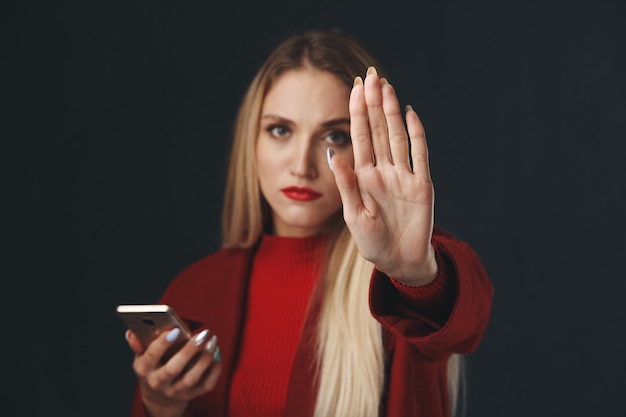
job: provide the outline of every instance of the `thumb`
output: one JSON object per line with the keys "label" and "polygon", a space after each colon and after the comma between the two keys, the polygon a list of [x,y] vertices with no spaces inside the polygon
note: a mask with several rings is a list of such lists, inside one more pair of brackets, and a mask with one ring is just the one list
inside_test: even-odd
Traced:
{"label": "thumb", "polygon": [[131,330],[127,330],[125,334],[126,339],[132,351],[136,354],[141,354],[143,353],[145,349],[144,347],[136,336]]}
{"label": "thumb", "polygon": [[336,184],[338,188],[343,205],[344,218],[354,218],[359,209],[363,203],[360,192],[356,175],[350,164],[340,155],[334,154],[332,148],[328,148],[327,154],[329,167],[333,171]]}

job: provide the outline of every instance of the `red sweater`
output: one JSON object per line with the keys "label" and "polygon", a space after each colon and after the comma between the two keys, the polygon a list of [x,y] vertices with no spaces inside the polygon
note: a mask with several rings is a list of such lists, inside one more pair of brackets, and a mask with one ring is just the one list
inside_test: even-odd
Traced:
{"label": "red sweater", "polygon": [[[468,245],[455,239],[436,228],[433,237],[433,244],[438,255],[439,273],[436,281],[424,287],[407,289],[399,287],[390,278],[375,270],[371,278],[370,305],[373,315],[382,325],[386,356],[386,383],[380,415],[386,417],[442,417],[449,416],[446,382],[446,366],[449,355],[454,352],[469,353],[477,347],[489,320],[493,288],[477,256]],[[170,284],[161,299],[162,303],[170,304],[187,322],[193,330],[208,328],[219,337],[223,368],[218,384],[213,391],[192,401],[185,415],[196,417],[227,417],[229,412],[230,390],[243,341],[250,277],[255,250],[221,250],[192,263]],[[320,297],[316,291],[312,297],[291,370],[284,417],[311,417],[317,389],[313,364],[315,352],[314,342],[319,316]],[[146,416],[137,390],[131,413],[133,417]]]}
{"label": "red sweater", "polygon": [[234,372],[229,396],[229,417],[265,416],[283,416],[285,407],[289,380],[309,301],[320,272],[320,266],[328,240],[327,236],[316,236],[308,238],[282,238],[274,236],[264,236],[260,244],[252,265],[247,304],[247,309],[243,330],[239,359]]}

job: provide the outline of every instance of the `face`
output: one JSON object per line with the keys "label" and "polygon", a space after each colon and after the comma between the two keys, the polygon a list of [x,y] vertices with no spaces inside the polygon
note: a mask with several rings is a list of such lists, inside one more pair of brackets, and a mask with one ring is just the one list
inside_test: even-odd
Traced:
{"label": "face", "polygon": [[330,147],[353,164],[352,149],[349,136],[349,88],[331,73],[309,68],[301,68],[286,72],[275,81],[264,99],[261,114],[259,135],[256,146],[256,155],[260,188],[271,208],[274,233],[281,236],[303,237],[330,231],[341,215],[341,201],[334,177],[327,164],[326,149]]}

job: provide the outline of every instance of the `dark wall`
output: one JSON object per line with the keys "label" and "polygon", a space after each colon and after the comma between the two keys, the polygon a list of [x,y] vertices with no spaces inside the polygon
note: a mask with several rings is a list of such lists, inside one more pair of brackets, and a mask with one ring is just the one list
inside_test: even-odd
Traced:
{"label": "dark wall", "polygon": [[624,7],[621,2],[564,1],[560,2],[310,1],[165,2],[147,1],[20,2],[1,6],[3,138],[5,264],[4,359],[8,366],[9,410],[21,407],[21,415],[110,416],[128,413],[134,379],[123,326],[113,312],[118,303],[153,303],[173,276],[192,261],[218,247],[222,187],[232,122],[241,94],[267,52],[285,33],[311,27],[340,27],[360,37],[382,60],[403,104],[413,104],[427,128],[436,193],[436,222],[472,245],[483,260],[496,288],[491,323],[479,349],[468,357],[468,416],[624,416],[624,360],[626,319],[623,228],[626,82]]}

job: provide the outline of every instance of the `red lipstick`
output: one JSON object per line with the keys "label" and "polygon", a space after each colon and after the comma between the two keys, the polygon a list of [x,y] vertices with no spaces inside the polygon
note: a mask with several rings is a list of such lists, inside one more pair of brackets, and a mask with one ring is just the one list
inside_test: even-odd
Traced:
{"label": "red lipstick", "polygon": [[289,198],[298,201],[312,201],[321,198],[322,194],[310,188],[302,187],[291,186],[281,189],[282,193]]}

